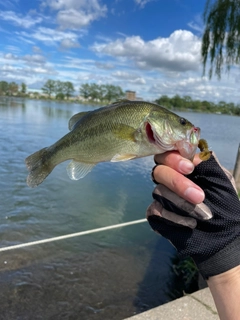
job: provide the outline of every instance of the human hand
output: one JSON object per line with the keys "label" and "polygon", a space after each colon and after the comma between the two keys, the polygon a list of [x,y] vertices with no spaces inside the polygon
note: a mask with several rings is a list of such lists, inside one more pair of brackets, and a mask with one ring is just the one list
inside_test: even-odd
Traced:
{"label": "human hand", "polygon": [[[154,179],[161,184],[156,187],[153,194],[155,201],[148,209],[147,214],[148,220],[152,228],[159,233],[170,240],[182,257],[190,255],[194,259],[198,266],[201,273],[206,277],[223,272],[228,269],[234,264],[239,264],[240,262],[236,249],[240,243],[239,239],[240,231],[240,203],[235,188],[231,174],[225,169],[223,169],[213,155],[210,159],[201,163],[201,161],[197,155],[194,159],[193,165],[183,158],[177,153],[173,152],[155,156],[155,162],[163,164],[156,167],[153,173]],[[194,219],[189,217],[189,210],[185,210],[191,201],[193,206],[201,201],[207,206],[210,211],[204,216],[201,212],[194,217],[195,225],[188,222],[184,226],[180,227],[179,221],[169,218],[168,212],[173,212],[182,221],[186,222],[186,219]],[[171,198],[165,197],[171,189],[175,197]],[[225,247],[227,248],[226,261],[223,260]],[[188,177],[182,175],[193,171]],[[202,221],[200,219],[209,219],[213,215],[213,219]],[[162,188],[166,189],[163,195]],[[162,214],[165,210],[165,216]],[[194,208],[193,212],[196,213]]]}

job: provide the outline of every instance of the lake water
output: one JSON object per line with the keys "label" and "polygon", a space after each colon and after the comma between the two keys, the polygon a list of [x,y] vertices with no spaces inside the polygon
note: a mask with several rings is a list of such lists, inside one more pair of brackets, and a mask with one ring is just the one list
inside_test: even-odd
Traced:
{"label": "lake water", "polygon": [[[173,291],[173,275],[171,271],[172,258],[175,252],[169,243],[152,231],[147,223],[140,224],[61,241],[0,253],[0,302],[0,311],[3,319],[68,319],[95,320],[122,319],[170,300],[169,293]],[[60,164],[42,184],[33,190],[26,185],[27,171],[23,160],[33,152],[50,145],[68,132],[68,120],[75,113],[86,110],[93,110],[93,106],[60,103],[45,101],[14,99],[8,99],[1,97],[0,102],[0,126],[1,130],[0,145],[1,164],[0,169],[0,231],[1,247],[33,241],[145,218],[146,207],[151,203],[151,193],[154,187],[149,175],[154,164],[152,157],[121,163],[103,163],[98,165],[83,180],[73,181],[68,178],[65,167],[66,163]],[[240,137],[240,117],[220,115],[189,113],[179,113],[201,128],[203,138],[207,139],[211,148],[215,151],[223,165],[229,169],[233,169]]]}

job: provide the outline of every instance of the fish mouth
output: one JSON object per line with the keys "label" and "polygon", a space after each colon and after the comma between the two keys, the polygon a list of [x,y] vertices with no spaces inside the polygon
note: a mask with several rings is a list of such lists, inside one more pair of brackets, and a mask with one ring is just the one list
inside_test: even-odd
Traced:
{"label": "fish mouth", "polygon": [[[186,133],[185,137],[180,140],[176,142],[177,141],[171,143],[167,142],[167,143],[163,141],[154,130],[149,122],[147,122],[145,126],[146,132],[148,139],[149,142],[154,144],[158,147],[160,152],[164,152],[174,150],[178,150],[181,155],[185,158],[190,159],[192,160],[196,152],[200,136],[200,128],[198,127],[193,127],[189,130]],[[167,126],[168,136],[170,136],[174,134],[174,133],[170,126],[168,128]]]}
{"label": "fish mouth", "polygon": [[198,127],[194,127],[190,130],[189,137],[189,142],[194,145],[198,145],[199,140],[201,131],[202,130]]}
{"label": "fish mouth", "polygon": [[200,135],[200,134],[201,131],[199,127],[192,127],[187,134],[186,139],[179,141],[176,144],[176,148],[183,157],[188,159],[193,160],[195,154],[198,146]]}

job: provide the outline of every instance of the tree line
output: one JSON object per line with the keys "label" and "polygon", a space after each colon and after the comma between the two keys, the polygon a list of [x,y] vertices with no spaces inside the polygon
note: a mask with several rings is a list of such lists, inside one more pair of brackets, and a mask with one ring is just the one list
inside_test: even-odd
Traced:
{"label": "tree line", "polygon": [[21,83],[21,85],[17,84],[16,82],[12,82],[0,81],[0,95],[13,96],[11,95],[19,94],[19,93],[24,95],[26,92],[27,87],[25,83]]}
{"label": "tree line", "polygon": [[[82,98],[86,100],[98,101],[99,102],[105,102],[103,101],[109,102],[113,100],[119,99],[124,97],[124,93],[121,87],[107,84],[101,85],[94,83],[86,83],[81,85],[79,89],[79,93]],[[48,79],[42,88],[43,93],[48,95],[49,98],[51,98],[52,94],[55,94],[56,99],[63,99],[66,97],[68,100],[70,96],[72,96],[75,91],[73,84],[70,82],[64,82]]]}
{"label": "tree line", "polygon": [[[217,113],[228,114],[240,116],[240,104],[229,103],[222,101],[216,103],[205,100],[195,100],[188,96],[175,95],[171,97],[163,95],[154,101],[158,104],[172,110]],[[26,84],[22,83],[20,85],[14,82],[0,81],[0,95],[5,95],[9,96],[16,95],[39,98],[47,96],[51,98],[54,93],[56,99],[62,100],[66,98],[69,99],[75,91],[73,84],[70,82],[64,82],[52,80],[47,80],[43,86],[42,91],[46,96],[42,96],[37,92],[33,92],[27,95]],[[94,83],[85,83],[80,86],[79,91],[79,95],[85,100],[91,102],[108,103],[126,97],[121,87],[107,84],[101,85]]]}
{"label": "tree line", "polygon": [[64,82],[57,80],[57,81],[49,79],[49,80],[46,81],[41,90],[45,94],[50,98],[51,98],[52,94],[55,94],[56,99],[62,100],[66,98],[67,99],[69,99],[73,94],[75,90],[73,85],[72,82],[68,81]]}
{"label": "tree line", "polygon": [[80,95],[85,99],[89,99],[96,100],[102,102],[106,101],[108,102],[120,99],[124,97],[125,95],[121,87],[108,84],[100,85],[99,85],[95,83],[90,84],[86,83],[82,84],[79,90]]}
{"label": "tree line", "polygon": [[20,85],[14,82],[9,83],[5,81],[0,81],[0,95],[12,96],[13,95],[19,95],[32,96],[36,98],[42,98],[47,97],[51,99],[54,96],[55,99],[60,100],[68,99],[73,96],[76,91],[76,94],[81,96],[83,100],[97,102],[106,103],[123,98],[125,95],[121,87],[113,85],[107,84],[102,85],[94,83],[88,83],[82,84],[77,93],[72,82],[68,81],[65,82],[57,80],[48,79],[44,84],[41,89],[43,96],[38,92],[31,92],[27,94],[27,87],[25,83],[23,83]]}
{"label": "tree line", "polygon": [[217,113],[225,114],[236,115],[240,116],[240,104],[228,103],[223,101],[219,101],[218,103],[211,102],[204,100],[194,100],[189,96],[184,96],[182,97],[178,95],[172,96],[174,97],[169,97],[166,95],[162,95],[161,97],[155,100],[155,102],[169,109],[183,111],[194,111],[198,112]]}

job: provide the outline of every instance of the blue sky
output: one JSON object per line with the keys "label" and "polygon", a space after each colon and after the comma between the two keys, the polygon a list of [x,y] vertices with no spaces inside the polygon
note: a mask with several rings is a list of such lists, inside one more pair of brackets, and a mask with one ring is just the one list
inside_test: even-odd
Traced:
{"label": "blue sky", "polygon": [[152,101],[164,94],[171,96],[178,94],[182,96],[189,95],[194,99],[217,101],[223,100],[231,102],[239,103],[239,79],[240,71],[236,68],[232,68],[230,74],[223,74],[221,81],[214,78],[210,81],[207,77],[202,77],[202,69],[200,52],[201,48],[201,37],[203,30],[202,15],[204,8],[205,0],[192,1],[188,0],[47,0],[31,1],[27,0],[0,0],[0,80],[25,82],[30,90],[40,89],[47,79],[70,81],[74,84],[77,94],[81,83],[94,82],[100,84],[112,84],[121,86],[125,90],[135,90],[139,96]]}

